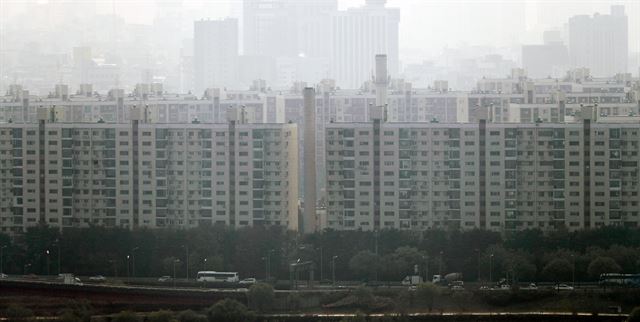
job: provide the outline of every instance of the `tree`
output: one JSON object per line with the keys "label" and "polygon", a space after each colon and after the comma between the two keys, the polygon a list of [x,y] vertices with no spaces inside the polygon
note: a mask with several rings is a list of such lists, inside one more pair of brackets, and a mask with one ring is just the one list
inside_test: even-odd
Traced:
{"label": "tree", "polygon": [[166,310],[159,310],[161,311],[157,311],[149,313],[147,320],[149,322],[170,322],[173,320],[174,316],[173,312]]}
{"label": "tree", "polygon": [[416,296],[417,300],[421,302],[427,306],[430,313],[432,310],[434,305],[435,299],[439,292],[437,287],[432,283],[422,283],[418,285],[416,292]]}
{"label": "tree", "polygon": [[621,267],[618,264],[615,260],[609,257],[598,257],[592,260],[588,267],[588,273],[591,278],[595,279],[599,278],[601,274],[606,273],[618,273],[622,271]]}
{"label": "tree", "polygon": [[180,312],[177,317],[178,322],[207,322],[207,318],[205,315],[199,314],[191,310],[187,310]]}
{"label": "tree", "polygon": [[360,251],[354,256],[349,260],[349,268],[361,278],[371,279],[375,276],[379,263],[379,256],[369,251]]}
{"label": "tree", "polygon": [[115,315],[112,320],[114,322],[140,322],[140,317],[133,312],[131,311],[121,311],[121,312]]}
{"label": "tree", "polygon": [[640,306],[638,306],[633,309],[629,315],[627,322],[640,322]]}
{"label": "tree", "polygon": [[32,310],[19,305],[13,304],[11,304],[6,308],[5,315],[8,319],[8,321],[12,322],[15,321],[23,321],[33,316],[34,314]]}
{"label": "tree", "polygon": [[553,281],[557,283],[564,280],[568,280],[571,276],[572,272],[572,264],[567,260],[563,258],[560,258],[549,261],[545,266],[542,271],[542,275],[548,280]]}
{"label": "tree", "polygon": [[220,301],[213,305],[207,312],[208,321],[213,322],[223,321],[228,322],[251,322],[255,320],[255,314],[251,311],[243,304],[233,299],[228,298]]}
{"label": "tree", "polygon": [[275,297],[273,288],[270,284],[264,283],[257,283],[250,287],[247,293],[247,297],[249,302],[249,306],[254,309],[262,312],[270,310],[272,308]]}

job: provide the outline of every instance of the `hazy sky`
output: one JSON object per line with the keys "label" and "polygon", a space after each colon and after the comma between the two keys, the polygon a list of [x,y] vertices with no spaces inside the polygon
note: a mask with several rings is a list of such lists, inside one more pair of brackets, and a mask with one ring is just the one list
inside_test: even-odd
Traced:
{"label": "hazy sky", "polygon": [[[420,56],[436,54],[445,47],[458,47],[462,45],[488,45],[501,47],[541,42],[541,31],[550,28],[560,28],[570,16],[578,14],[608,13],[611,4],[624,4],[629,21],[629,48],[631,52],[640,52],[640,1],[635,0],[460,0],[388,0],[388,6],[401,8],[401,25],[400,38],[401,58],[404,62],[417,60]],[[50,3],[79,4],[94,3],[96,13],[111,13],[113,9],[131,23],[151,24],[158,13],[162,10],[169,11],[181,6],[188,11],[191,18],[220,18],[229,16],[242,17],[242,0],[37,0],[0,0],[1,18],[5,19],[26,8],[29,4],[36,8],[46,6],[33,6],[34,3],[43,4]],[[365,0],[338,0],[340,9],[362,5]]]}

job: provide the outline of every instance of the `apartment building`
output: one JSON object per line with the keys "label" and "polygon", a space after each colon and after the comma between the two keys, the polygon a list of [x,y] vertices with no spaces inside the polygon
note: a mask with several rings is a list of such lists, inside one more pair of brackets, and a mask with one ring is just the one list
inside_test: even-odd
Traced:
{"label": "apartment building", "polygon": [[143,123],[143,109],[134,111],[134,120],[129,123],[57,123],[53,109],[40,109],[38,123],[22,124],[0,124],[0,229],[4,232],[19,232],[29,227],[44,223],[54,227],[86,227],[92,225],[129,228],[142,227],[156,228],[165,227],[183,228],[220,224],[236,227],[259,225],[279,225],[294,230],[298,228],[298,150],[297,126],[293,124],[249,124],[242,110],[234,110],[228,124],[189,123],[179,124],[163,124]]}
{"label": "apartment building", "polygon": [[533,228],[549,230],[565,227],[570,230],[586,229],[609,225],[639,226],[640,129],[638,120],[625,122],[597,121],[597,116],[590,107],[584,120],[574,123],[552,123],[502,124],[485,122],[460,124],[426,123],[388,123],[377,121],[358,123],[334,123],[327,126],[326,133],[327,190],[326,217],[320,221],[328,228],[343,230],[373,230],[389,228],[409,230],[422,230],[436,228],[473,229],[477,228],[498,231],[512,231]]}

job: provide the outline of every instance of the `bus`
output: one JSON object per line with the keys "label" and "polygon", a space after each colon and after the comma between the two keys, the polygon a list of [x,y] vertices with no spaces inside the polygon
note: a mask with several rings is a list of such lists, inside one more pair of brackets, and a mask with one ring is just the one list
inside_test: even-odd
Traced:
{"label": "bus", "polygon": [[599,281],[600,285],[612,285],[627,286],[640,287],[640,274],[630,274],[610,273],[600,274],[600,279]]}
{"label": "bus", "polygon": [[235,283],[239,282],[239,276],[237,272],[227,272],[205,271],[201,271],[197,273],[197,282],[222,282]]}

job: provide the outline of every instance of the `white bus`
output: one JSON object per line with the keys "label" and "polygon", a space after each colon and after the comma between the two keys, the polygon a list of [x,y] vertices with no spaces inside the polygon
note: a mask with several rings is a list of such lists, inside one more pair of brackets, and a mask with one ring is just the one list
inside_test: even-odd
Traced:
{"label": "white bus", "polygon": [[239,276],[237,272],[227,272],[205,271],[201,271],[197,273],[197,282],[225,282],[234,283],[239,282]]}

